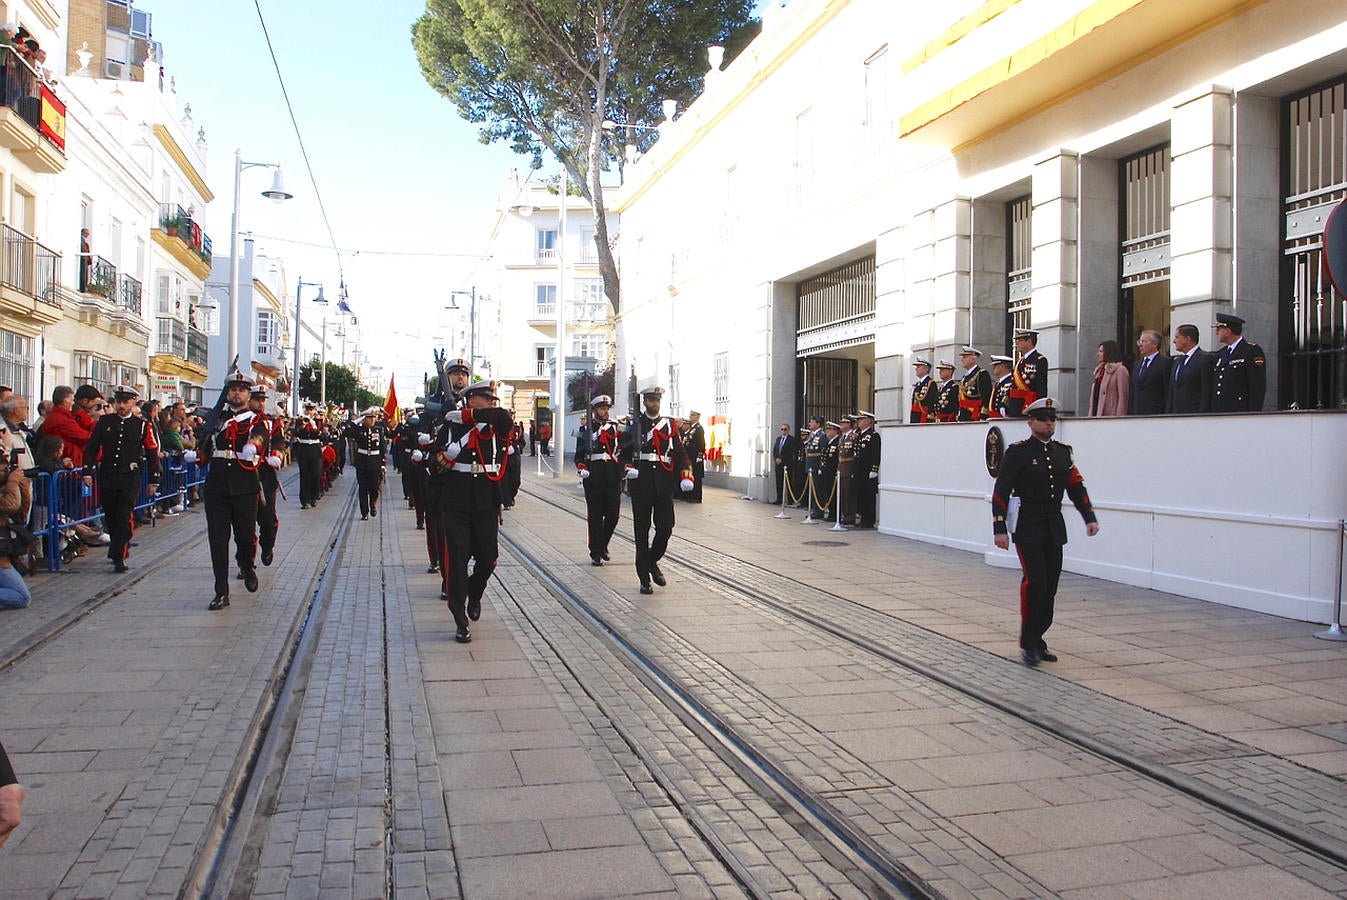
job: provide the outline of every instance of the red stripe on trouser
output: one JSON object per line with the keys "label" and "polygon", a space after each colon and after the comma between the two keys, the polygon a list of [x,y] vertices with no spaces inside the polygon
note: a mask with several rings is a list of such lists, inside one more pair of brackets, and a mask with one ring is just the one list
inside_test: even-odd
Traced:
{"label": "red stripe on trouser", "polygon": [[440,572],[442,579],[442,589],[446,594],[449,590],[450,572],[451,565],[449,549],[449,543],[447,539],[447,529],[442,528],[440,539]]}
{"label": "red stripe on trouser", "polygon": [[1022,571],[1022,577],[1020,587],[1020,606],[1021,624],[1022,628],[1028,617],[1028,578],[1022,551],[1017,543],[1016,548],[1017,556],[1020,562]]}

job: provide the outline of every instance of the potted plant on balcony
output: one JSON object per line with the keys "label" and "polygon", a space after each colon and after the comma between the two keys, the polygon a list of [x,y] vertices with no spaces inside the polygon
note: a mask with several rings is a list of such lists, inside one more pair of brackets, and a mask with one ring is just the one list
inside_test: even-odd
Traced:
{"label": "potted plant on balcony", "polygon": [[115,280],[111,274],[97,270],[91,273],[86,289],[87,293],[99,295],[111,299],[113,295]]}
{"label": "potted plant on balcony", "polygon": [[168,237],[173,237],[178,236],[180,229],[191,226],[185,224],[190,221],[182,216],[165,216],[161,223],[163,229]]}

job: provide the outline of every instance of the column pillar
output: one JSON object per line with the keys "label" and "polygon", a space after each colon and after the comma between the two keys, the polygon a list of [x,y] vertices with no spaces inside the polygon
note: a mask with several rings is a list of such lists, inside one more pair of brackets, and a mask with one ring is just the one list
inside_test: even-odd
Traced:
{"label": "column pillar", "polygon": [[1039,331],[1038,348],[1049,360],[1049,394],[1070,411],[1076,396],[1077,327],[1079,320],[1078,274],[1079,270],[1078,224],[1079,218],[1080,162],[1076,152],[1063,150],[1035,164],[1032,176],[1032,276],[1033,288],[1031,318],[1032,327]]}

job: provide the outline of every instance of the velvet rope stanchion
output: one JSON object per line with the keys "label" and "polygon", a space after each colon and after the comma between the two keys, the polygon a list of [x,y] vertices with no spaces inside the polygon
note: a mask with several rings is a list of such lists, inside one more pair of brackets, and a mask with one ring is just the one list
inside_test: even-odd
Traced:
{"label": "velvet rope stanchion", "polygon": [[845,531],[849,529],[842,524],[841,505],[841,479],[842,477],[840,469],[836,472],[833,496],[837,500],[837,504],[834,519],[834,524],[830,530],[836,532]]}
{"label": "velvet rope stanchion", "polygon": [[791,496],[789,469],[783,472],[784,487],[782,491],[781,511],[773,518],[784,519],[788,519],[792,518],[785,512],[787,503]]}
{"label": "velvet rope stanchion", "polygon": [[813,483],[813,471],[808,471],[806,477],[806,482],[805,491],[807,502],[807,516],[802,520],[802,524],[816,524],[820,520],[813,518],[813,513],[817,497]]}

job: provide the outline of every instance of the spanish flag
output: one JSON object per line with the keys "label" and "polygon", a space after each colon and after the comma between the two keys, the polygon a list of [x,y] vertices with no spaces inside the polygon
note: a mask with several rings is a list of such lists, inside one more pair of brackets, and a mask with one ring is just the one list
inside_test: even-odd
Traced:
{"label": "spanish flag", "polygon": [[384,405],[385,415],[390,427],[395,427],[401,424],[402,420],[402,413],[397,401],[395,390],[394,381],[395,376],[390,373],[390,380],[388,392]]}

